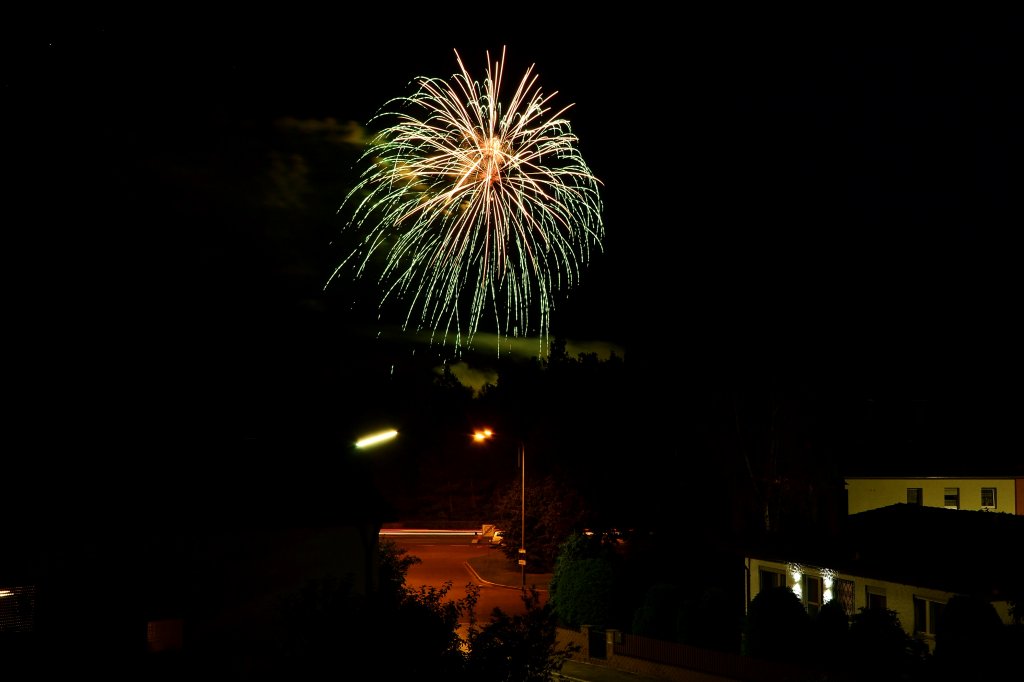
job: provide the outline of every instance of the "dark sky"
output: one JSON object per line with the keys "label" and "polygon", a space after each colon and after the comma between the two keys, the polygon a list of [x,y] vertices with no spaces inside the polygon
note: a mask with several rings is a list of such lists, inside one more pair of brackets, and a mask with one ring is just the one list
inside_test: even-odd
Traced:
{"label": "dark sky", "polygon": [[[657,397],[670,390],[700,393],[712,386],[787,386],[808,383],[858,404],[927,405],[931,422],[962,418],[961,438],[1020,452],[1008,435],[1020,418],[1018,361],[1020,185],[1022,45],[1015,20],[943,32],[861,31],[792,23],[786,17],[634,16],[579,17],[434,15],[426,8],[398,20],[386,11],[346,16],[96,19],[57,26],[39,23],[8,28],[3,84],[11,166],[6,203],[14,416],[29,432],[64,445],[86,431],[91,442],[131,440],[198,440],[227,413],[250,411],[258,401],[292,405],[291,428],[305,408],[329,410],[348,375],[337,368],[312,386],[288,379],[350,355],[353,366],[390,362],[346,341],[346,331],[377,320],[330,319],[318,290],[325,276],[353,149],[326,137],[368,117],[418,75],[447,76],[455,70],[454,48],[475,73],[506,45],[511,75],[535,62],[542,87],[567,104],[582,154],[604,185],[606,244],[556,313],[551,331],[572,338],[613,342],[626,351],[641,397],[619,408],[673,414]],[[229,418],[242,432],[266,415]],[[303,167],[307,185],[289,185]]]}

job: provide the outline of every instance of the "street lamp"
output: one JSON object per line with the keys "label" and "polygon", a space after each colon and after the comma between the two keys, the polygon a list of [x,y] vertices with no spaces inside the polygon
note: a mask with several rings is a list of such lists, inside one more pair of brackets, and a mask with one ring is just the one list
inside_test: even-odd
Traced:
{"label": "street lamp", "polygon": [[[521,568],[522,578],[522,588],[524,591],[526,587],[525,566],[526,568],[525,531],[525,447],[523,441],[519,439],[517,456],[521,471],[521,540],[518,552],[519,557],[518,562]],[[472,436],[475,442],[482,442],[494,438],[496,434],[489,428],[475,430]]]}
{"label": "street lamp", "polygon": [[356,441],[355,446],[358,449],[366,448],[394,438],[398,435],[397,430],[391,429],[363,437]]}
{"label": "street lamp", "polygon": [[[371,533],[367,531],[366,524],[362,523],[357,524],[357,531],[363,546],[365,594],[369,596],[372,592],[375,584],[374,564],[381,525],[374,520],[374,531]],[[361,437],[354,444],[355,450],[363,450],[377,446],[385,442],[395,439],[399,432],[394,429],[388,429]],[[368,484],[372,482],[372,474],[369,474]]]}

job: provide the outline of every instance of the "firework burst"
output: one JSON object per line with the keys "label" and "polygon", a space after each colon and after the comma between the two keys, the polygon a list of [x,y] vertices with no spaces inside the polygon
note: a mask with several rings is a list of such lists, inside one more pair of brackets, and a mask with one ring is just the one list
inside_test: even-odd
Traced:
{"label": "firework burst", "polygon": [[502,100],[505,51],[493,64],[488,51],[485,81],[473,81],[456,50],[457,72],[448,81],[427,76],[416,79],[413,94],[389,100],[369,123],[381,127],[360,158],[361,175],[338,209],[349,212],[345,230],[356,230],[358,244],[331,274],[328,285],[350,268],[358,279],[373,271],[383,289],[380,306],[398,300],[404,309],[403,328],[428,329],[446,339],[453,337],[456,348],[469,345],[484,319],[500,337],[538,335],[542,351],[546,350],[554,293],[576,285],[593,249],[601,249],[604,235],[599,184],[577,149],[577,140],[565,115],[571,105],[555,110],[551,95],[542,93],[531,65],[509,99]]}

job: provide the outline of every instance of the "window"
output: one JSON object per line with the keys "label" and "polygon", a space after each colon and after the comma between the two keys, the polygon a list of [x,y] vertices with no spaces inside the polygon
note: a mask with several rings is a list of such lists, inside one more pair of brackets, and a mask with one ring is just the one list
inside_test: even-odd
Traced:
{"label": "window", "polygon": [[785,574],[779,571],[762,568],[759,571],[760,592],[762,592],[776,587],[786,587]]}
{"label": "window", "polygon": [[914,632],[918,634],[922,634],[934,637],[937,630],[937,624],[941,616],[944,607],[943,603],[931,600],[920,598],[915,596],[913,599],[914,615]]}
{"label": "window", "polygon": [[868,586],[866,589],[866,607],[869,609],[876,609],[885,610],[887,606],[885,590],[882,588]]}
{"label": "window", "polygon": [[907,504],[921,506],[923,505],[923,488],[907,488]]}
{"label": "window", "polygon": [[959,509],[959,488],[944,488],[944,508]]}
{"label": "window", "polygon": [[182,649],[184,624],[183,619],[161,619],[147,622],[147,647],[150,652],[175,651]]}
{"label": "window", "polygon": [[835,598],[842,605],[843,609],[847,616],[852,616],[855,612],[855,585],[852,580],[840,579],[836,579],[834,588]]}
{"label": "window", "polygon": [[981,507],[993,509],[996,508],[996,488],[992,487],[983,487],[981,490]]}
{"label": "window", "polygon": [[30,632],[34,631],[35,601],[35,585],[22,586],[0,587],[0,633],[13,632]]}
{"label": "window", "polygon": [[804,590],[803,588],[804,603],[807,611],[810,616],[815,616],[819,613],[822,603],[821,579],[817,576],[805,575],[804,575]]}

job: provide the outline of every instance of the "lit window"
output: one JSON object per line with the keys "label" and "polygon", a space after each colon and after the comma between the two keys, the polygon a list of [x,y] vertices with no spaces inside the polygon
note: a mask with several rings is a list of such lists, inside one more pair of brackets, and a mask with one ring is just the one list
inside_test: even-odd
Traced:
{"label": "lit window", "polygon": [[855,584],[852,580],[840,579],[835,579],[835,599],[841,603],[847,616],[852,616],[855,612]]}
{"label": "lit window", "polygon": [[944,508],[959,509],[959,488],[944,488]]}
{"label": "lit window", "polygon": [[996,488],[992,487],[983,487],[981,490],[981,507],[993,509],[996,508]]}
{"label": "lit window", "polygon": [[907,504],[921,506],[923,505],[923,489],[919,488],[907,488]]}

